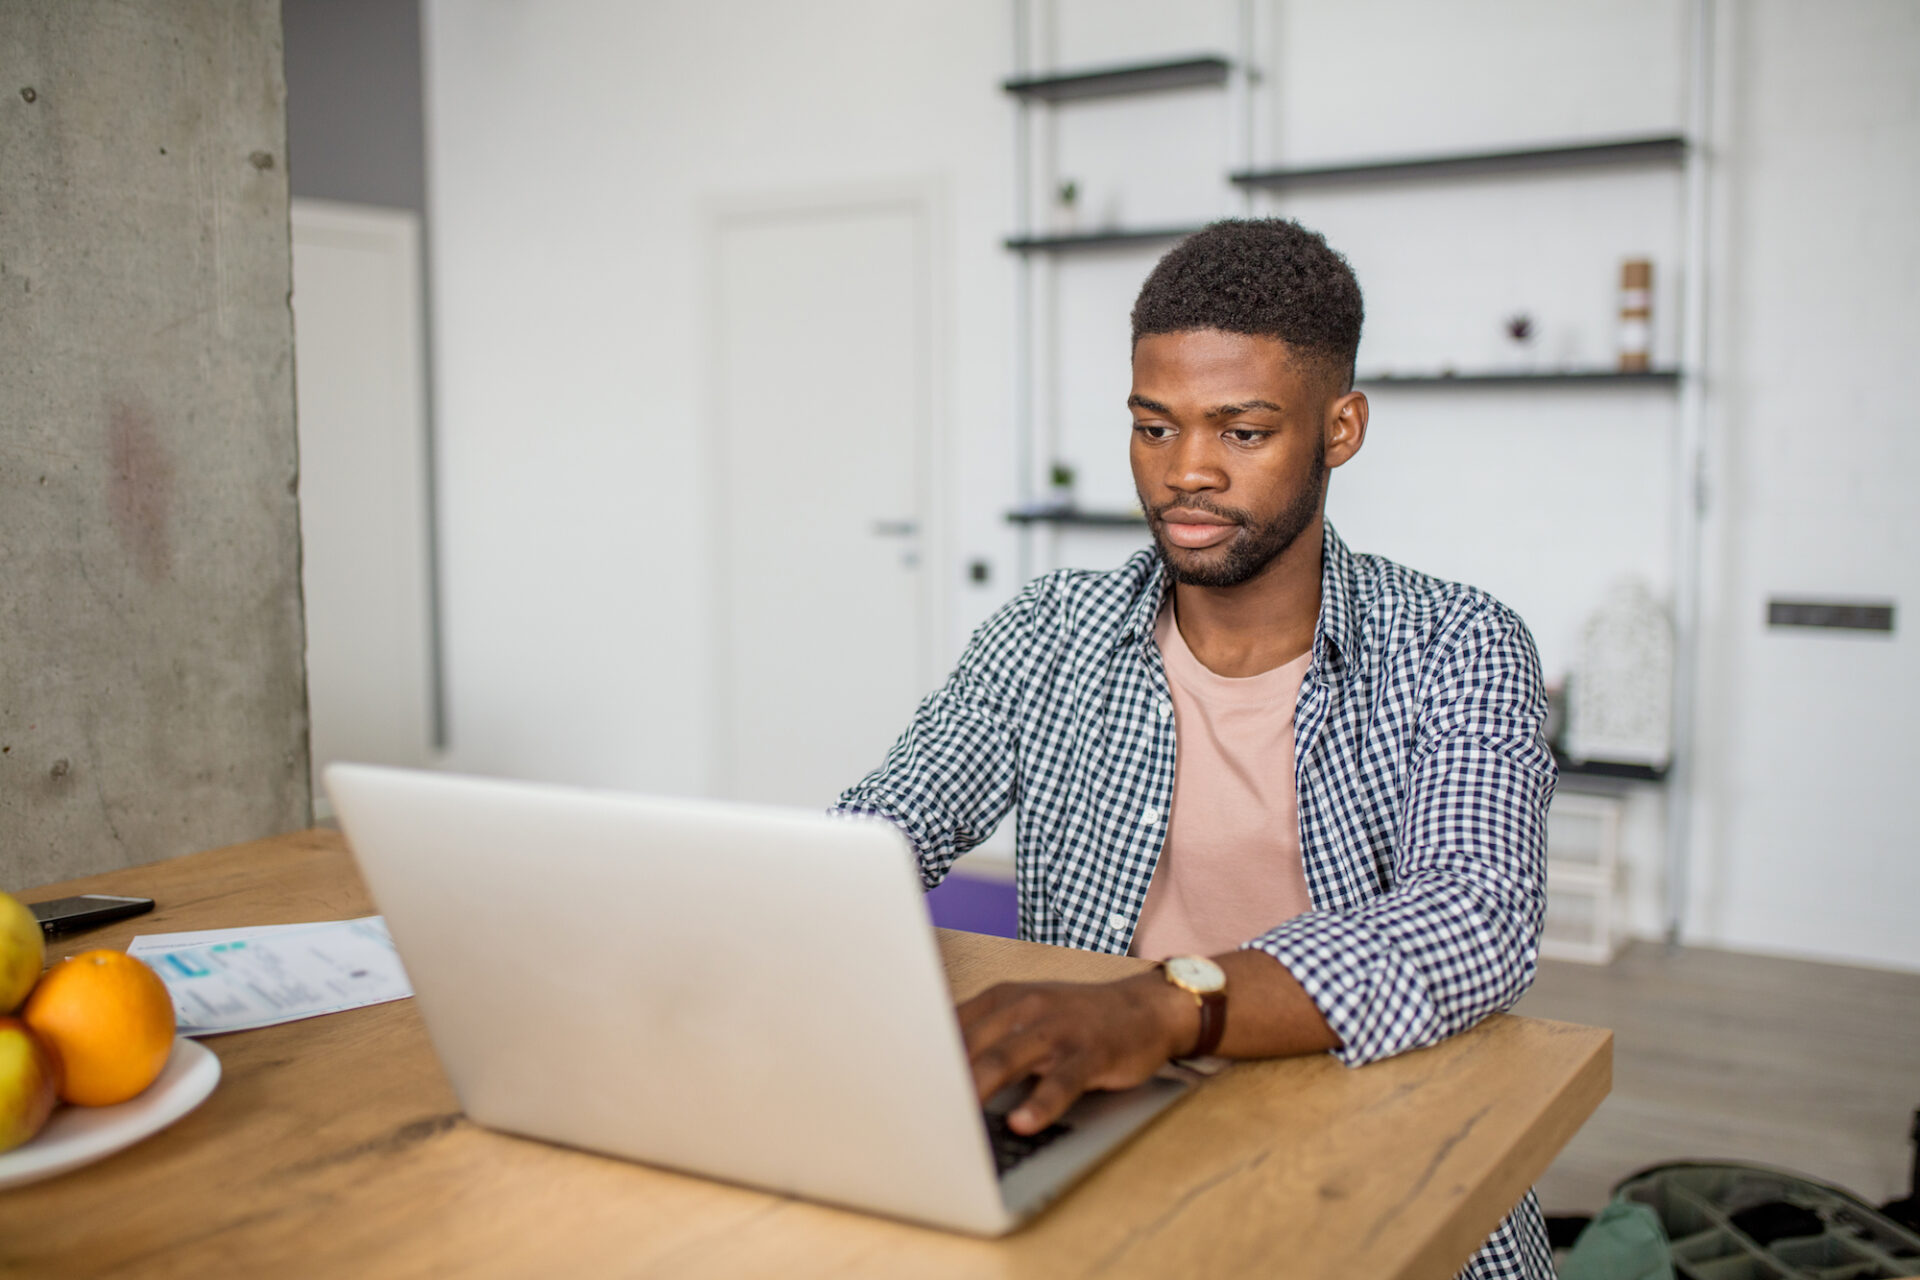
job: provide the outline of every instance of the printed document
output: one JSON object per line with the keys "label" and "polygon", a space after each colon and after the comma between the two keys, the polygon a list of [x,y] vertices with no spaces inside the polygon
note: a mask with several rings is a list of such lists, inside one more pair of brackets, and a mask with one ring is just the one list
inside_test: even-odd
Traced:
{"label": "printed document", "polygon": [[161,977],[173,998],[179,1033],[200,1036],[256,1028],[408,997],[412,990],[381,916],[354,920],[136,936],[127,952],[145,962]]}

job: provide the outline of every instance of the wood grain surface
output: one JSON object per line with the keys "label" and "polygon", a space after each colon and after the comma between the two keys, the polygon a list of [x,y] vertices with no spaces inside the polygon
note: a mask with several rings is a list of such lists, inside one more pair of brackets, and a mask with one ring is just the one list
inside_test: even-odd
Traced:
{"label": "wood grain surface", "polygon": [[[1036,1221],[1002,1241],[975,1240],[486,1131],[465,1119],[429,1048],[412,1000],[208,1039],[226,1074],[203,1106],[164,1132],[96,1165],[0,1194],[0,1273],[28,1275],[591,1276],[973,1277],[1451,1277],[1608,1092],[1612,1037],[1604,1030],[1502,1015],[1440,1046],[1353,1071],[1326,1057],[1242,1064],[1204,1085]],[[137,933],[341,919],[373,910],[338,834],[315,830],[71,882],[23,894],[28,901],[86,891],[151,895],[156,912],[54,943],[55,954],[124,944]],[[957,997],[1009,978],[1106,979],[1143,962],[951,932],[940,939]],[[541,942],[529,941],[529,964],[544,961]]]}

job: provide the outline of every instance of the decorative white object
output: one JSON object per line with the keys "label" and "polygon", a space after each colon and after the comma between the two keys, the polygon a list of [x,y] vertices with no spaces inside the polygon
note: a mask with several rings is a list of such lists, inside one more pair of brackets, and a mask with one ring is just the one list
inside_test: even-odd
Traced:
{"label": "decorative white object", "polygon": [[1569,681],[1565,752],[1570,758],[1665,766],[1672,756],[1672,706],[1675,639],[1671,618],[1642,580],[1625,578],[1615,584],[1582,630],[1575,667]]}

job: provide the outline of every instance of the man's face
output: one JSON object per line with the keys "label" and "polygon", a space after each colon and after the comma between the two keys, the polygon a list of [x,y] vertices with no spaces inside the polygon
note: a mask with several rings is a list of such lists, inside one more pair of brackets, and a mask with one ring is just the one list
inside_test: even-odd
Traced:
{"label": "man's face", "polygon": [[1358,429],[1364,434],[1365,397],[1330,393],[1325,377],[1277,339],[1207,329],[1142,337],[1133,352],[1131,465],[1136,488],[1161,555],[1177,583],[1209,587],[1235,587],[1256,578],[1309,528],[1318,526],[1328,471],[1330,426],[1340,464],[1359,447],[1340,433],[1344,413],[1351,419],[1351,401],[1358,401]]}

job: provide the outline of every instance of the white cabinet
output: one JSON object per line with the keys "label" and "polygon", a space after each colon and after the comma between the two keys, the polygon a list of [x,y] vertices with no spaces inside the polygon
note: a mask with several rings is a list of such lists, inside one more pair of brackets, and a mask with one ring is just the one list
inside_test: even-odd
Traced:
{"label": "white cabinet", "polygon": [[1547,881],[1548,902],[1540,952],[1543,957],[1601,964],[1611,961],[1618,946],[1621,830],[1625,801],[1624,795],[1560,791],[1552,801],[1548,822]]}

